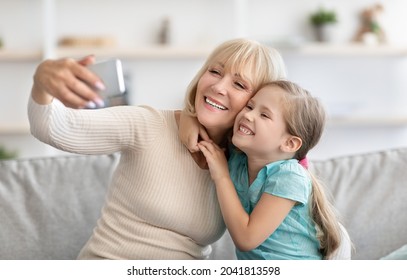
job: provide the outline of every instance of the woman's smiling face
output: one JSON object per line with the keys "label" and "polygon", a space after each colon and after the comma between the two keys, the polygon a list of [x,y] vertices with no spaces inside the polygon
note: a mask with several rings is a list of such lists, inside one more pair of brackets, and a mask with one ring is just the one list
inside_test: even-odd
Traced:
{"label": "woman's smiling face", "polygon": [[200,79],[197,86],[197,92],[195,100],[195,105],[198,121],[207,129],[209,133],[224,133],[232,127],[236,116],[239,112],[246,104],[253,94],[253,87],[249,81],[245,79],[238,73],[234,73],[225,70],[225,68],[221,63],[217,63],[210,66]]}

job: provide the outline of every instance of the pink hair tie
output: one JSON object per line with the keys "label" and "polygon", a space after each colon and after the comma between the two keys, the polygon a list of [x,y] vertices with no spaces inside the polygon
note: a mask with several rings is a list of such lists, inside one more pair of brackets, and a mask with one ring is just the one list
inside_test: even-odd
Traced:
{"label": "pink hair tie", "polygon": [[304,159],[299,160],[299,164],[305,168],[306,169],[308,169],[309,166],[307,157],[302,158]]}

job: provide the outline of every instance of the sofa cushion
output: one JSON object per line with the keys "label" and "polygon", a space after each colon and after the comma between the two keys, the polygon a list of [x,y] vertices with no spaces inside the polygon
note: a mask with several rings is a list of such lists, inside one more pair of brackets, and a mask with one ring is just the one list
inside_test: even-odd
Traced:
{"label": "sofa cushion", "polygon": [[[96,223],[105,197],[106,189],[119,158],[119,155],[93,156],[83,156],[70,155],[46,158],[24,159],[0,161],[0,259],[75,259],[80,250],[89,237]],[[321,178],[333,195],[334,203],[342,217],[341,221],[347,230],[354,244],[353,259],[378,259],[389,254],[407,243],[407,189],[407,148],[356,155],[344,156],[326,160],[311,161],[310,169]],[[235,259],[233,242],[226,233],[223,238],[214,244],[211,259]]]}
{"label": "sofa cushion", "polygon": [[106,189],[118,159],[118,155],[96,156],[68,156],[0,161],[0,259],[75,259],[79,251],[90,236],[99,216],[101,207],[104,200]]}
{"label": "sofa cushion", "polygon": [[322,180],[333,195],[334,203],[342,218],[342,222],[347,229],[354,246],[353,259],[379,259],[407,243],[407,148],[395,149],[341,157],[326,160],[312,161],[310,167]]}

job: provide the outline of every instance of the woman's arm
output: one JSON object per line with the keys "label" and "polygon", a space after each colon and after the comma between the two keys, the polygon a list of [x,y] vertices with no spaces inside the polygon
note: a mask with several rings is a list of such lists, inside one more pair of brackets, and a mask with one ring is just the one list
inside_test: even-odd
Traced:
{"label": "woman's arm", "polygon": [[58,149],[70,152],[82,154],[106,154],[121,151],[128,149],[136,151],[141,151],[154,144],[156,139],[162,134],[163,127],[166,125],[165,120],[161,112],[150,107],[146,106],[117,106],[93,110],[79,110],[65,107],[63,104],[56,100],[48,105],[42,105],[38,104],[31,99],[28,104],[28,117],[30,125],[31,134],[37,139]]}
{"label": "woman's arm", "polygon": [[215,145],[205,141],[201,141],[198,146],[205,156],[207,160],[211,174],[216,186],[217,194],[221,209],[226,225],[237,248],[242,251],[248,251],[253,249],[260,245],[264,240],[272,234],[288,214],[295,204],[292,200],[286,199],[268,194],[263,194],[255,208],[249,216],[242,206],[232,181],[231,181],[226,158],[222,149]]}
{"label": "woman's arm", "polygon": [[37,103],[43,105],[51,103],[53,98],[59,99],[65,106],[73,108],[83,108],[91,104],[102,105],[103,101],[98,95],[96,90],[105,88],[103,84],[99,78],[89,70],[86,66],[90,64],[94,63],[94,56],[88,56],[78,61],[71,59],[44,60],[37,68],[33,77],[32,96],[33,100]]}
{"label": "woman's arm", "polygon": [[200,139],[210,141],[210,139],[205,129],[199,122],[196,117],[193,117],[187,114],[182,110],[180,115],[179,130],[179,137],[181,141],[188,149],[192,153],[200,151],[197,145],[199,140]]}

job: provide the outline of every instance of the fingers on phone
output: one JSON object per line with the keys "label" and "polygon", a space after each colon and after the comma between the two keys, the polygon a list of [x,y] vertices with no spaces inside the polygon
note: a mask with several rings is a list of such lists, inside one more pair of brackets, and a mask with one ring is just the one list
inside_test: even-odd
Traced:
{"label": "fingers on phone", "polygon": [[91,108],[98,107],[104,107],[104,102],[102,98],[98,95],[97,91],[106,89],[100,78],[85,67],[78,65],[74,73],[75,77],[71,78],[71,83],[68,85],[69,89],[73,92],[86,103],[83,107],[87,107]]}
{"label": "fingers on phone", "polygon": [[71,107],[83,108],[87,107],[91,108],[100,107],[104,107],[104,102],[94,90],[90,87],[89,87],[87,83],[75,77],[71,77],[73,78],[69,79],[63,92],[62,93],[64,97],[64,101],[72,105]]}
{"label": "fingers on phone", "polygon": [[86,56],[78,60],[78,63],[84,66],[87,66],[95,63],[95,56],[93,55],[89,55],[87,56]]}

